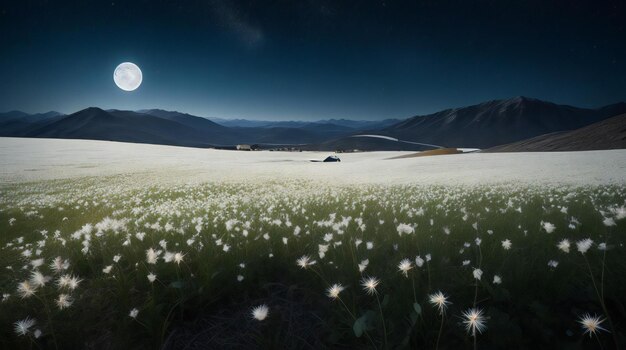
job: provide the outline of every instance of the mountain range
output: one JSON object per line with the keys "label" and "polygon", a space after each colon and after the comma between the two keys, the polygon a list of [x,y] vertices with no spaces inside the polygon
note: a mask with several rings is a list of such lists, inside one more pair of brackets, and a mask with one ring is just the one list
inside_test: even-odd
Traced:
{"label": "mountain range", "polygon": [[401,121],[400,119],[388,119],[377,121],[361,120],[339,119],[329,119],[310,122],[306,121],[266,121],[258,120],[236,119],[208,118],[211,120],[221,125],[231,127],[260,127],[269,128],[274,127],[297,128],[306,127],[312,124],[325,124],[349,128],[349,129],[362,130],[376,130],[393,125]]}
{"label": "mountain range", "polygon": [[488,152],[513,152],[554,151],[572,151],[595,150],[621,149],[626,148],[626,113],[618,116],[612,117],[572,131],[563,131],[546,134],[509,144],[494,147],[486,150]]}
{"label": "mountain range", "polygon": [[394,119],[375,121],[332,119],[311,122],[299,121],[265,121],[209,119],[184,113],[153,109],[134,111],[108,110],[92,107],[67,115],[56,112],[31,114],[15,111],[0,114],[0,136],[88,139],[160,144],[196,147],[210,147],[233,148],[238,144],[258,144],[266,148],[289,146],[310,150],[419,150],[442,147],[487,148],[513,143],[543,135],[578,129],[626,113],[626,103],[618,103],[595,109],[580,108],[566,105],[561,105],[526,97],[517,97],[510,99],[490,101],[466,107],[447,109],[433,114],[417,116],[402,120]]}
{"label": "mountain range", "polygon": [[486,148],[509,143],[548,133],[567,130],[573,130],[619,114],[626,113],[626,103],[619,103],[596,109],[588,109],[556,104],[526,97],[518,97],[511,99],[490,101],[468,107],[449,109],[425,116],[416,116],[408,119],[384,129],[382,134],[412,141],[437,144],[452,147],[463,147]]}

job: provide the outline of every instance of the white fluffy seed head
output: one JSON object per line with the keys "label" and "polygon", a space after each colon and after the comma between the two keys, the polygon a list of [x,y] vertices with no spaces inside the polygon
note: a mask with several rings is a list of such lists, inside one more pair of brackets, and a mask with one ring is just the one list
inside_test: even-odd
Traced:
{"label": "white fluffy seed head", "polygon": [[332,299],[336,299],[338,298],[340,293],[345,289],[341,284],[334,284],[328,288],[327,291],[327,296]]}
{"label": "white fluffy seed head", "polygon": [[576,243],[577,244],[577,248],[580,253],[584,254],[590,249],[593,244],[593,240],[589,239],[591,238],[588,238],[581,240]]}
{"label": "white fluffy seed head", "polygon": [[448,300],[448,297],[444,295],[441,291],[436,292],[436,293],[429,295],[429,301],[433,306],[437,307],[441,315],[443,315],[444,314],[446,309],[450,303]]}
{"label": "white fluffy seed head", "polygon": [[14,323],[14,329],[17,335],[24,335],[28,334],[29,330],[36,322],[35,320],[29,317],[25,319],[21,320]]}
{"label": "white fluffy seed head", "polygon": [[599,331],[604,331],[609,332],[605,329],[601,325],[605,320],[596,315],[592,316],[587,313],[580,317],[578,321],[583,329],[585,334],[589,334],[590,337],[595,334]]}
{"label": "white fluffy seed head", "polygon": [[377,292],[376,288],[379,284],[380,282],[381,281],[374,277],[370,277],[362,279],[361,284],[363,288],[369,295],[373,295]]}
{"label": "white fluffy seed head", "polygon": [[398,265],[398,270],[404,274],[406,278],[407,276],[408,278],[408,271],[412,269],[413,266],[412,265],[411,261],[408,259],[402,259]]}
{"label": "white fluffy seed head", "polygon": [[253,318],[259,321],[262,321],[266,319],[269,313],[269,308],[267,305],[263,304],[253,308],[251,311],[251,314]]}
{"label": "white fluffy seed head", "polygon": [[475,336],[479,333],[483,333],[484,330],[486,330],[486,319],[483,313],[483,310],[476,308],[471,308],[462,313],[464,319],[463,322],[465,325],[466,330],[470,335]]}

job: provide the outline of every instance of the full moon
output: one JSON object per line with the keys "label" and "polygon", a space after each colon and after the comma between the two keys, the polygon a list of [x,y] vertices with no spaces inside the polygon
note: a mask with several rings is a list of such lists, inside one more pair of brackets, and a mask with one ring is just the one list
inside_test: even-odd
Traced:
{"label": "full moon", "polygon": [[132,91],[137,89],[141,85],[142,81],[142,73],[139,67],[133,63],[129,62],[125,62],[118,65],[115,70],[113,76],[115,84],[121,89],[127,91]]}

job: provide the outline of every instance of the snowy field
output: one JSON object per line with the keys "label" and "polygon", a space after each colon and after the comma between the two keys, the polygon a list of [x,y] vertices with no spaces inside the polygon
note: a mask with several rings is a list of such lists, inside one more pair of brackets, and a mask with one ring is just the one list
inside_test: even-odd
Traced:
{"label": "snowy field", "polygon": [[626,259],[626,150],[559,153],[483,153],[391,159],[408,152],[381,152],[341,154],[342,163],[313,163],[308,160],[325,158],[330,153],[242,152],[94,141],[0,138],[0,349],[329,349],[463,349],[544,348],[563,349],[622,348],[626,341]]}
{"label": "snowy field", "polygon": [[329,184],[406,184],[410,183],[431,184],[489,184],[509,182],[536,184],[570,184],[577,185],[626,183],[626,150],[540,153],[479,153],[389,160],[388,158],[412,152],[375,152],[340,154],[341,163],[312,163],[308,160],[325,158],[329,152],[242,152],[101,141],[11,138],[0,138],[0,181],[5,183],[104,175],[144,173],[160,181],[259,181],[289,179],[313,180]]}

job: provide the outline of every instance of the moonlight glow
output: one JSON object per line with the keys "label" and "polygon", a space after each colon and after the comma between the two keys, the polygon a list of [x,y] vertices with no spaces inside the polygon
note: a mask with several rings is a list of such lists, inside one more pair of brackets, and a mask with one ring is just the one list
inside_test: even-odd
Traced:
{"label": "moonlight glow", "polygon": [[124,62],[117,66],[115,70],[113,75],[114,81],[119,88],[126,91],[132,91],[137,89],[141,85],[142,81],[142,73],[138,66],[133,63],[129,62]]}

